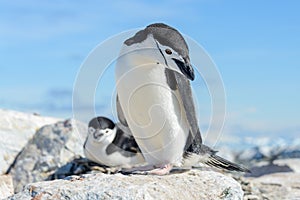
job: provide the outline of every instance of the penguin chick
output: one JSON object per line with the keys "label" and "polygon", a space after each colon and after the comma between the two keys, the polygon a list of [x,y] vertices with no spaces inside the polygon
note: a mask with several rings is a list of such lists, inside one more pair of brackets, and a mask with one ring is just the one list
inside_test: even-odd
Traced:
{"label": "penguin chick", "polygon": [[100,164],[105,165],[111,167],[117,167],[130,168],[134,166],[141,165],[145,162],[144,158],[136,142],[132,135],[130,135],[130,130],[120,124],[116,124],[108,118],[104,117],[97,117],[92,119],[89,123],[88,128],[88,135],[85,142],[83,147],[85,156],[90,160]]}

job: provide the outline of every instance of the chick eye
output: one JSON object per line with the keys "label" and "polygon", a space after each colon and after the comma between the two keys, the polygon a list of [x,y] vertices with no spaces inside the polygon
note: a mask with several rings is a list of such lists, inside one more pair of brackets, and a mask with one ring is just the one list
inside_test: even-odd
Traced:
{"label": "chick eye", "polygon": [[166,49],[165,52],[170,55],[172,54],[172,51],[170,49]]}
{"label": "chick eye", "polygon": [[105,133],[108,133],[110,131],[106,130]]}

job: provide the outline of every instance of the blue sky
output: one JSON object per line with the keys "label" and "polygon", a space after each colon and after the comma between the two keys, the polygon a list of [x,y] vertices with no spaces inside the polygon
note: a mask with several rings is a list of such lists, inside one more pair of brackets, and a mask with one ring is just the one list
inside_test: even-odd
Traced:
{"label": "blue sky", "polygon": [[[299,79],[300,71],[300,25],[299,1],[260,1],[190,0],[146,1],[83,1],[35,1],[31,0],[25,1],[0,1],[0,53],[1,57],[0,72],[0,108],[12,109],[29,112],[36,112],[46,115],[62,117],[69,117],[73,114],[71,105],[73,84],[81,64],[92,49],[101,42],[111,36],[130,29],[142,27],[154,22],[164,22],[175,27],[201,44],[213,59],[219,70],[223,79],[227,97],[227,115],[224,134],[236,134],[244,136],[267,135],[296,136],[300,134],[300,83]],[[100,112],[108,113],[106,96],[103,100],[96,100]]]}

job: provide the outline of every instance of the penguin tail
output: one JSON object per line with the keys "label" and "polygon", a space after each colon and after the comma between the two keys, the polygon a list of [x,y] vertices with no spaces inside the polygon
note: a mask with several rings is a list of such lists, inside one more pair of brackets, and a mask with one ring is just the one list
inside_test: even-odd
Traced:
{"label": "penguin tail", "polygon": [[221,157],[215,154],[211,154],[213,155],[208,156],[206,160],[205,162],[204,160],[204,164],[221,169],[225,169],[231,171],[236,171],[240,172],[251,173],[251,171],[245,167],[241,165],[236,164]]}
{"label": "penguin tail", "polygon": [[[236,164],[221,157],[217,155],[217,151],[214,150],[207,146],[203,144],[201,144],[196,149],[195,147],[193,152],[185,152],[185,154],[184,158],[185,158],[184,162],[188,162],[189,160],[194,160],[194,157],[196,162],[199,162],[215,168],[224,169],[230,171],[235,171],[240,172],[251,173],[251,171],[242,165]],[[193,161],[191,162],[194,163]]]}

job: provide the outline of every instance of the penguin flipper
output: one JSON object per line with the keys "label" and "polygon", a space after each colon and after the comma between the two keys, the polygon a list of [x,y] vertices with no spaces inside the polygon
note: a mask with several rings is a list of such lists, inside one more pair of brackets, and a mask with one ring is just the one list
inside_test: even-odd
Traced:
{"label": "penguin flipper", "polygon": [[118,129],[117,132],[116,136],[112,142],[107,148],[107,150],[106,152],[108,155],[113,153],[117,151],[121,153],[122,155],[126,157],[130,157],[134,155],[134,154],[141,153],[141,151],[135,140],[133,136],[132,136],[120,129]]}
{"label": "penguin flipper", "polygon": [[201,144],[202,140],[201,135],[199,129],[197,116],[193,98],[192,91],[189,79],[185,76],[184,75],[177,72],[174,72],[175,77],[176,79],[178,91],[182,101],[184,107],[186,118],[189,124],[190,128],[190,134],[192,134],[194,140],[196,137]]}
{"label": "penguin flipper", "polygon": [[179,97],[184,107],[184,111],[185,117],[189,125],[189,135],[186,142],[185,150],[192,153],[196,152],[202,143],[201,133],[200,133],[195,107],[193,99],[192,92],[189,80],[186,76],[170,69],[166,68],[165,71],[167,82],[171,90],[173,90]]}

